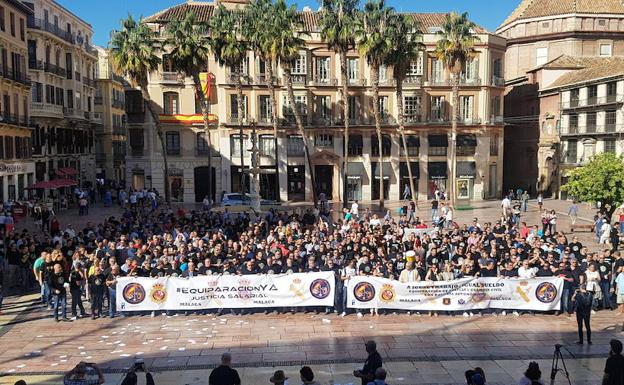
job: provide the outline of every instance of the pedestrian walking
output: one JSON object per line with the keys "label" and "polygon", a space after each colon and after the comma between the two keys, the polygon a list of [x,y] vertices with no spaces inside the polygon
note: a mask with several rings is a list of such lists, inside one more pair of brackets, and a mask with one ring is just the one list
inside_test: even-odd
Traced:
{"label": "pedestrian walking", "polygon": [[573,201],[569,208],[568,213],[570,219],[570,223],[573,227],[576,223],[576,222],[578,215],[578,205],[575,199]]}

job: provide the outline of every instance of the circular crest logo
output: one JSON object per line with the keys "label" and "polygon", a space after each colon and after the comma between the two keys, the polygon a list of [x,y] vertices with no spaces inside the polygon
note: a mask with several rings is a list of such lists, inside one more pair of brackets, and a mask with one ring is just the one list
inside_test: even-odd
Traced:
{"label": "circular crest logo", "polygon": [[328,297],[331,289],[328,281],[324,279],[316,279],[311,283],[310,287],[310,291],[313,297],[319,299],[323,299]]}
{"label": "circular crest logo", "polygon": [[488,297],[486,293],[481,291],[479,291],[472,294],[471,298],[473,303],[479,303],[487,299]]}
{"label": "circular crest logo", "polygon": [[165,302],[167,298],[167,293],[166,288],[163,284],[158,283],[153,286],[151,290],[150,295],[152,301],[158,304],[161,304]]}
{"label": "circular crest logo", "polygon": [[372,300],[375,296],[375,288],[370,283],[366,282],[361,282],[356,284],[353,290],[355,297],[361,302],[368,302]]}
{"label": "circular crest logo", "polygon": [[552,283],[548,282],[541,282],[537,287],[535,293],[536,297],[540,302],[545,303],[552,303],[557,297],[557,289]]}
{"label": "circular crest logo", "polygon": [[146,294],[145,290],[141,284],[137,283],[128,283],[124,288],[122,294],[125,301],[131,304],[138,304],[144,301]]}
{"label": "circular crest logo", "polygon": [[392,285],[388,284],[384,284],[382,287],[380,294],[380,299],[384,302],[389,303],[393,302],[396,295],[395,291]]}

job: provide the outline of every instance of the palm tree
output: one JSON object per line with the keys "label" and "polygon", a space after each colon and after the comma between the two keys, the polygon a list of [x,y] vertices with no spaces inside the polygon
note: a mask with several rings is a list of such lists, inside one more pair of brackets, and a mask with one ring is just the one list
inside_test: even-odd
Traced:
{"label": "palm tree", "polygon": [[381,117],[379,102],[379,74],[380,66],[387,62],[387,58],[392,50],[393,40],[391,36],[390,30],[395,23],[396,15],[393,8],[385,6],[385,0],[369,0],[366,4],[360,18],[359,26],[356,35],[356,44],[361,55],[365,56],[370,67],[372,81],[373,103],[373,111],[378,142],[379,159],[378,166],[380,181],[380,196],[379,201],[380,209],[384,207],[383,159],[382,144]]}
{"label": "palm tree", "polygon": [[157,70],[161,60],[157,55],[159,48],[156,34],[140,18],[138,21],[129,16],[121,21],[121,29],[113,31],[110,44],[110,51],[113,64],[116,70],[126,75],[133,83],[139,87],[151,117],[161,144],[164,167],[164,186],[165,199],[168,205],[170,200],[168,173],[168,164],[165,140],[156,107],[150,95],[148,88],[148,75],[152,72]]}
{"label": "palm tree", "polygon": [[468,13],[459,14],[452,12],[447,15],[441,31],[439,32],[440,38],[437,43],[435,54],[438,59],[442,61],[448,72],[449,70],[452,89],[451,128],[451,152],[450,156],[451,162],[451,172],[449,193],[451,198],[450,204],[454,207],[456,198],[455,187],[456,170],[456,145],[459,91],[459,76],[466,62],[472,58],[474,54],[474,45],[478,38],[474,33],[476,25],[468,19]]}
{"label": "palm tree", "polygon": [[332,50],[339,55],[341,78],[341,100],[344,122],[344,152],[342,172],[343,190],[343,202],[346,207],[348,201],[347,184],[348,160],[349,126],[348,80],[347,65],[347,52],[354,47],[355,43],[354,37],[357,25],[356,12],[358,5],[358,0],[321,0],[322,8],[320,12],[319,23],[321,31],[321,38],[328,46]]}
{"label": "palm tree", "polygon": [[243,125],[244,121],[243,93],[242,91],[241,68],[247,55],[249,48],[249,44],[243,38],[243,34],[246,28],[246,21],[244,13],[237,9],[226,9],[223,4],[219,4],[210,20],[209,26],[210,32],[210,47],[218,63],[231,69],[237,93],[237,112],[240,141],[240,156],[241,168],[243,172],[241,176],[241,192],[245,194],[244,158],[245,150],[243,145],[244,141]]}
{"label": "palm tree", "polygon": [[[170,58],[175,68],[192,78],[194,84],[196,97],[200,102],[206,140],[208,147],[208,169],[212,170],[211,160],[212,156],[210,134],[209,129],[210,125],[209,118],[209,101],[207,99],[200,80],[200,73],[206,68],[210,50],[209,40],[207,35],[208,29],[206,24],[198,21],[194,12],[190,11],[180,20],[175,20],[170,22],[166,28],[166,35],[165,46],[170,48]],[[209,193],[212,199],[213,185],[211,175],[207,182]]]}
{"label": "palm tree", "polygon": [[314,205],[317,206],[317,196],[316,192],[317,188],[309,151],[308,143],[301,115],[300,106],[297,105],[294,93],[292,77],[292,63],[299,57],[301,48],[305,46],[305,41],[301,37],[301,32],[303,29],[303,23],[298,13],[295,5],[288,6],[284,0],[277,0],[274,6],[274,16],[276,20],[276,28],[279,33],[279,37],[276,41],[278,54],[285,80],[290,107],[294,116],[298,131],[302,138],[304,150],[304,156],[307,162],[309,168]]}
{"label": "palm tree", "polygon": [[417,196],[412,173],[410,156],[408,151],[404,128],[403,93],[403,82],[411,68],[411,64],[416,61],[424,49],[424,45],[420,41],[421,37],[417,30],[418,24],[404,14],[399,14],[390,31],[393,43],[393,48],[387,58],[387,64],[392,66],[393,70],[393,76],[396,82],[396,87],[395,91],[398,110],[398,130],[401,137],[403,147],[406,159],[412,200],[417,202]]}
{"label": "palm tree", "polygon": [[[279,39],[280,37],[279,24],[274,16],[275,15],[274,4],[271,0],[256,0],[250,4],[247,8],[248,25],[255,27],[245,29],[245,38],[255,52],[257,57],[263,60],[265,64],[265,78],[269,91],[271,107],[271,114],[274,136],[275,150],[275,160],[276,172],[279,168],[277,144],[279,130],[278,108],[276,92],[276,77],[274,65],[278,61],[280,43]],[[276,189],[279,193],[279,177],[275,181],[277,184]]]}

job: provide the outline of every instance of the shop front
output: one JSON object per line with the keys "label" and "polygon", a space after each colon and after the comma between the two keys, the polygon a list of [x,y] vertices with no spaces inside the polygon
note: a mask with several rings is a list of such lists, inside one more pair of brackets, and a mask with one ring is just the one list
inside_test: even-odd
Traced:
{"label": "shop front", "polygon": [[380,162],[371,162],[372,181],[371,190],[371,199],[374,200],[380,199],[380,185],[383,185],[384,196],[385,200],[389,198],[390,184],[394,173],[390,162],[382,162],[383,179],[383,183],[380,183],[379,166]]}
{"label": "shop front", "polygon": [[[398,199],[403,200],[404,196],[405,187],[407,186],[411,189],[408,169],[407,162],[400,162],[399,167],[399,175],[400,179],[399,194]],[[418,197],[418,182],[420,175],[419,163],[417,161],[413,162],[410,162],[410,166],[413,180],[413,183],[415,191],[412,191],[412,196]]]}
{"label": "shop front", "polygon": [[3,202],[7,200],[15,201],[29,198],[28,197],[27,190],[34,182],[35,168],[34,162],[29,162],[27,163],[0,163],[0,200]]}
{"label": "shop front", "polygon": [[434,199],[436,196],[435,192],[438,191],[441,193],[446,193],[447,189],[447,168],[448,170],[447,162],[428,162],[428,199]]}
{"label": "shop front", "polygon": [[347,168],[347,184],[346,188],[347,194],[347,199],[350,201],[362,201],[362,188],[364,176],[366,175],[365,172],[364,164],[360,162],[349,162]]}
{"label": "shop front", "polygon": [[466,201],[475,199],[474,196],[474,183],[477,175],[476,166],[476,162],[472,161],[458,161],[456,167],[456,181],[457,185],[456,192],[456,196],[457,200],[464,200]]}

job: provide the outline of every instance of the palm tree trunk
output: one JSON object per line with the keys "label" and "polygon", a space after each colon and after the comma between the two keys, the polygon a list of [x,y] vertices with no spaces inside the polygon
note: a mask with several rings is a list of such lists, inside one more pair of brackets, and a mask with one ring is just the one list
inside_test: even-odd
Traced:
{"label": "palm tree trunk", "polygon": [[276,201],[281,201],[280,197],[279,178],[278,146],[279,123],[278,120],[278,106],[274,81],[274,76],[273,63],[270,59],[265,61],[266,70],[267,84],[269,89],[271,106],[271,114],[274,136],[275,163],[276,175],[277,177],[275,181],[277,194]]}
{"label": "palm tree trunk", "polygon": [[235,81],[235,85],[237,93],[237,119],[239,128],[240,148],[241,181],[240,186],[241,190],[241,194],[246,194],[244,160],[245,153],[244,146],[244,140],[243,123],[244,119],[243,114],[243,101],[242,84],[240,71],[238,70],[238,66],[233,66],[236,68],[234,72]]}
{"label": "palm tree trunk", "polygon": [[373,64],[371,67],[373,98],[373,112],[375,121],[375,125],[378,141],[378,153],[379,151],[378,165],[380,182],[379,187],[379,207],[382,211],[384,207],[384,185],[383,181],[384,176],[383,167],[383,156],[382,149],[383,151],[381,124],[381,115],[379,107],[379,65]]}
{"label": "palm tree trunk", "polygon": [[144,84],[140,84],[142,96],[145,101],[147,105],[148,110],[152,118],[156,131],[158,137],[161,145],[164,168],[164,188],[165,200],[167,204],[171,204],[170,188],[169,183],[168,162],[165,139],[162,131],[162,127],[160,122],[159,117],[147,88],[147,82]]}
{"label": "palm tree trunk", "polygon": [[287,91],[299,133],[302,137],[304,149],[304,154],[310,171],[310,175],[313,198],[314,206],[317,207],[317,199],[316,186],[314,174],[308,148],[308,144],[300,112],[296,104],[292,81],[291,70],[288,64],[283,64],[284,78],[285,76]]}
{"label": "palm tree trunk", "polygon": [[[409,182],[411,194],[411,200],[417,203],[417,195],[416,191],[414,187],[414,181],[411,168],[411,161],[410,156],[408,150],[406,139],[404,131],[404,114],[403,107],[402,90],[402,86],[403,76],[395,76],[396,80],[396,95],[398,111],[398,128],[401,138],[406,160],[408,173]],[[402,186],[399,183],[400,190]]]}
{"label": "palm tree trunk", "polygon": [[344,150],[342,174],[343,188],[343,202],[345,208],[348,204],[348,193],[347,189],[348,183],[347,184],[348,173],[349,127],[349,114],[348,91],[347,57],[346,52],[340,52],[341,88],[343,108],[344,118]]}
{"label": "palm tree trunk", "polygon": [[[209,128],[210,124],[209,122],[208,103],[209,101],[207,100],[200,81],[199,73],[193,73],[192,77],[196,90],[196,92],[200,100],[203,121],[206,140],[208,148],[208,163],[209,175],[207,183],[208,189],[209,199],[213,200],[212,171],[212,160],[211,141]],[[208,87],[208,81],[207,84]]]}
{"label": "palm tree trunk", "polygon": [[450,188],[447,188],[450,198],[450,203],[451,207],[455,208],[456,198],[456,194],[455,190],[456,184],[456,147],[458,103],[459,97],[458,74],[457,72],[452,72],[451,75],[452,95],[451,118],[451,140],[449,145],[451,153],[450,154],[451,165],[450,170],[451,174],[449,179],[450,181]]}

